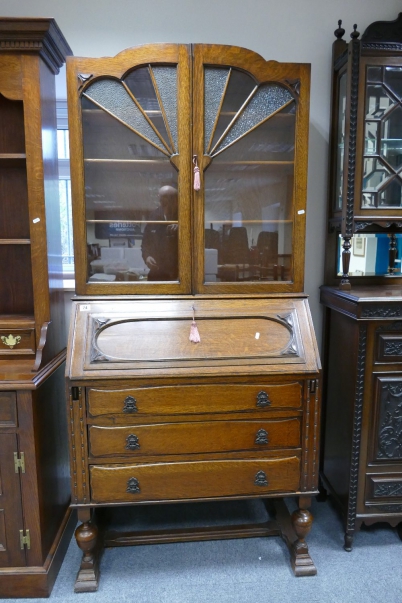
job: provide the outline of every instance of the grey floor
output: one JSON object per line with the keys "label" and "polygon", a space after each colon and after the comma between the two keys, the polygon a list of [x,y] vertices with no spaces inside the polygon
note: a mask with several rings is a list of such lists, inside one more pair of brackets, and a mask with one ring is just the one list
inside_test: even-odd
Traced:
{"label": "grey floor", "polygon": [[[297,603],[368,603],[373,602],[402,603],[402,543],[396,530],[385,523],[363,529],[355,536],[353,552],[348,553],[343,550],[343,530],[338,514],[329,501],[319,503],[314,501],[312,509],[315,519],[312,530],[308,537],[309,549],[318,571],[318,576],[295,578],[290,567],[287,547],[278,537],[115,548],[106,550],[101,561],[101,578],[98,593],[74,594],[73,588],[81,554],[72,540],[49,601],[68,603],[128,602],[133,603],[269,603]],[[259,501],[226,504],[214,503],[210,506],[183,505],[142,508],[136,515],[138,526],[144,527],[148,524],[154,527],[193,524],[208,518],[208,523],[235,523],[250,519],[261,520],[265,519],[265,509]],[[19,601],[45,601],[42,599],[20,599]]]}

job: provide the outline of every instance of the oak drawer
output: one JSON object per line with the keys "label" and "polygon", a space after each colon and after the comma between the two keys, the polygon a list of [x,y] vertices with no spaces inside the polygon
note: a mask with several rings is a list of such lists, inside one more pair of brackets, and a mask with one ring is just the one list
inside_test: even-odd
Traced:
{"label": "oak drawer", "polygon": [[90,466],[91,501],[97,503],[177,500],[201,498],[235,496],[262,496],[273,493],[287,493],[298,492],[299,486],[300,461],[297,456],[277,459],[249,459],[213,461],[183,462],[148,464]]}
{"label": "oak drawer", "polygon": [[132,456],[170,454],[185,454],[267,449],[294,447],[300,446],[300,420],[296,418],[266,421],[262,420],[244,421],[212,421],[192,423],[177,423],[146,425],[122,427],[109,427],[89,426],[89,443],[91,456],[96,457],[115,455],[128,455]]}
{"label": "oak drawer", "polygon": [[8,356],[17,355],[35,355],[35,332],[33,328],[31,329],[0,329],[0,357],[4,355]]}
{"label": "oak drawer", "polygon": [[165,415],[172,414],[217,413],[247,411],[268,408],[300,408],[302,403],[302,385],[297,382],[286,384],[268,385],[264,384],[248,385],[229,385],[231,384],[170,386],[135,388],[123,390],[89,389],[87,393],[88,411],[92,417],[111,414]]}

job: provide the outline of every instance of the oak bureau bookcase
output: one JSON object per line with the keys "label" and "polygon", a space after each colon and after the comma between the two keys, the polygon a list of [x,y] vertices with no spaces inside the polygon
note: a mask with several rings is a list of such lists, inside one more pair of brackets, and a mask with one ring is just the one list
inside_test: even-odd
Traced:
{"label": "oak bureau bookcase", "polygon": [[[76,530],[76,539],[84,554],[76,584],[76,591],[96,590],[101,546],[259,535],[282,535],[288,545],[296,575],[312,575],[316,571],[304,539],[312,524],[309,506],[318,484],[320,365],[308,304],[303,289],[309,83],[309,65],[271,62],[246,49],[231,46],[161,44],[129,49],[110,59],[71,58],[67,63],[77,298],[73,305],[67,364],[71,449],[72,501],[82,523]],[[229,528],[112,534],[96,523],[101,506],[111,511],[128,505],[258,498],[276,502],[276,521]],[[290,494],[298,497],[299,507],[290,518],[282,499]]]}
{"label": "oak bureau bookcase", "polygon": [[0,597],[48,597],[74,529],[75,519],[69,508],[70,498],[68,447],[65,407],[65,365],[67,336],[62,284],[62,264],[57,159],[55,77],[71,50],[54,19],[26,19],[0,18],[0,408]]}
{"label": "oak bureau bookcase", "polygon": [[345,549],[350,552],[354,535],[363,523],[387,522],[394,526],[402,523],[402,431],[400,418],[402,394],[402,278],[401,271],[402,249],[402,12],[395,21],[371,23],[361,37],[355,26],[348,44],[343,38],[345,32],[339,23],[333,47],[333,86],[331,164],[325,286],[321,288],[321,299],[326,311],[325,430],[322,479],[344,512]]}

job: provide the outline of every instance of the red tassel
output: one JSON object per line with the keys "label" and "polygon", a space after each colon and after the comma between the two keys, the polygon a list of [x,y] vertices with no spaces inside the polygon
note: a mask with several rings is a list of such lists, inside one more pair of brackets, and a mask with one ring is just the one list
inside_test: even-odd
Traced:
{"label": "red tassel", "polygon": [[198,166],[197,157],[196,155],[193,156],[194,172],[194,190],[199,191],[200,189],[200,171]]}
{"label": "red tassel", "polygon": [[198,343],[201,341],[197,325],[195,319],[195,310],[194,306],[192,306],[193,314],[193,319],[191,324],[189,340],[194,343]]}

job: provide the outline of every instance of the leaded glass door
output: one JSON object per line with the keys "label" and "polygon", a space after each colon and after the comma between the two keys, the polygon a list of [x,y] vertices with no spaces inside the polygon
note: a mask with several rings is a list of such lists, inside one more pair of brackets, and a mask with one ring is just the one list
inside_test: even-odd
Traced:
{"label": "leaded glass door", "polygon": [[[305,208],[305,179],[307,140],[306,119],[308,115],[308,94],[309,68],[304,65],[283,65],[273,62],[266,62],[253,52],[245,51],[240,55],[230,47],[222,47],[198,45],[195,49],[194,92],[195,110],[194,162],[198,163],[201,173],[200,190],[193,193],[197,228],[195,239],[197,249],[202,251],[196,258],[196,286],[198,291],[234,292],[249,291],[294,291],[303,289]],[[299,146],[304,136],[303,149]]]}
{"label": "leaded glass door", "polygon": [[[205,45],[152,45],[126,50],[112,59],[71,59],[68,69],[73,201],[77,291],[82,294],[240,292],[280,292],[301,291],[303,287],[309,84],[309,65],[267,62],[251,51],[227,46]],[[196,186],[193,176],[200,169],[200,187]]]}
{"label": "leaded glass door", "polygon": [[81,211],[74,211],[74,224],[77,290],[83,293],[173,293],[190,292],[190,182],[189,177],[191,166],[187,159],[190,155],[189,72],[188,46],[164,45],[130,49],[111,59],[73,60],[69,73],[70,86],[76,87],[76,97],[70,110],[72,130],[73,193],[75,206],[81,205]]}
{"label": "leaded glass door", "polygon": [[360,209],[382,214],[387,210],[391,212],[402,209],[402,67],[393,63],[392,58],[389,63],[381,64],[375,60],[368,60],[362,72],[365,78],[364,103],[364,144],[361,189],[359,197]]}

